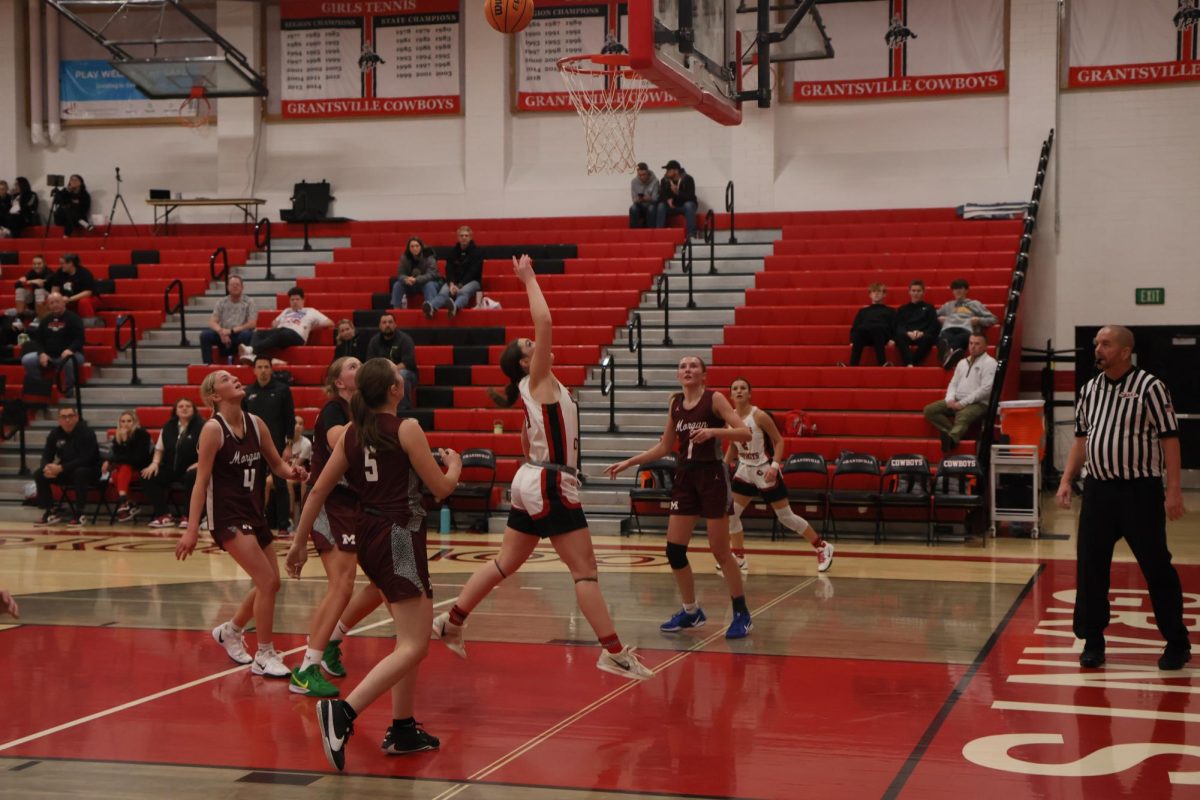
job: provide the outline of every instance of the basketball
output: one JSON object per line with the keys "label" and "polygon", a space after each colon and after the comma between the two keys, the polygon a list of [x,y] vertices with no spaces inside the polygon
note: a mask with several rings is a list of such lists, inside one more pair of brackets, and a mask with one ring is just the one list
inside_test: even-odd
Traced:
{"label": "basketball", "polygon": [[489,24],[497,31],[503,33],[515,33],[524,29],[532,19],[534,11],[534,0],[484,0],[484,13]]}

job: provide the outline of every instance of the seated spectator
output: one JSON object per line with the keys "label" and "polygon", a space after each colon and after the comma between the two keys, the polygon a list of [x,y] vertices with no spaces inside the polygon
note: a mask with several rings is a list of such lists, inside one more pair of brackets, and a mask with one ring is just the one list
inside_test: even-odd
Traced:
{"label": "seated spectator", "polygon": [[942,326],[937,342],[939,359],[945,369],[951,370],[963,355],[969,338],[974,330],[980,330],[995,324],[996,318],[982,303],[967,298],[969,283],[960,277],[949,284],[955,298],[947,302],[938,310],[938,319]]}
{"label": "seated spectator", "polygon": [[[289,308],[281,312],[272,322],[270,330],[255,330],[249,348],[243,345],[239,348],[241,364],[253,364],[257,353],[272,352],[289,347],[305,345],[312,329],[333,326],[333,321],[315,309],[305,308],[305,293],[301,287],[292,287],[288,292]],[[286,362],[278,359],[278,366],[286,366]]]}
{"label": "seated spectator", "polygon": [[632,203],[629,210],[629,228],[656,227],[657,219],[657,213],[656,209],[659,198],[659,180],[649,168],[645,162],[639,162],[637,166],[636,176],[631,180],[631,199]]}
{"label": "seated spectator", "polygon": [[424,297],[423,309],[427,316],[432,316],[431,305],[439,290],[441,278],[438,272],[436,254],[432,248],[427,248],[419,238],[412,237],[408,241],[399,263],[397,278],[392,287],[391,296],[391,308],[408,308],[407,295],[412,294],[420,294]]}
{"label": "seated spectator", "polygon": [[986,412],[998,363],[987,352],[987,341],[981,332],[969,334],[968,356],[960,360],[949,383],[944,399],[927,405],[923,411],[926,420],[939,431],[943,452],[950,452],[957,446],[970,426]]}
{"label": "seated spectator", "polygon": [[[287,462],[293,466],[300,466],[307,470],[311,464],[313,453],[313,446],[311,440],[304,436],[304,418],[296,414],[292,435],[287,444],[287,449],[291,454],[291,459]],[[287,494],[290,506],[290,519],[294,521],[299,519],[298,513],[302,506],[305,498],[307,486],[304,482],[287,480]]]}
{"label": "seated spectator", "polygon": [[241,277],[235,275],[229,277],[227,284],[227,296],[218,301],[208,321],[208,328],[200,333],[202,363],[213,364],[212,350],[215,346],[226,363],[233,363],[233,356],[244,346],[248,347],[253,337],[257,314],[253,300],[244,295],[244,283]]}
{"label": "seated spectator", "polygon": [[[59,424],[48,436],[35,477],[38,507],[43,509],[41,524],[81,525],[89,486],[99,480],[101,460],[97,441],[93,432],[72,406],[60,410],[58,416]],[[54,512],[52,485],[74,488],[75,512],[62,518]]]}
{"label": "seated spectator", "polygon": [[909,367],[922,363],[934,345],[940,329],[936,308],[924,301],[925,284],[920,280],[912,280],[909,288],[910,302],[896,308],[897,327],[894,339],[899,350],[902,361]]}
{"label": "seated spectator", "polygon": [[86,325],[96,322],[95,278],[89,269],[81,264],[80,256],[69,252],[60,258],[59,269],[47,278],[45,288],[51,292],[58,291],[66,297],[68,307],[82,318]]}
{"label": "seated spectator", "polygon": [[367,351],[367,359],[380,357],[389,359],[399,366],[405,381],[404,394],[400,409],[412,409],[413,394],[417,385],[417,367],[414,340],[405,333],[397,329],[395,319],[389,314],[385,314],[380,317],[379,332],[370,341]]}
{"label": "seated spectator", "polygon": [[21,360],[27,379],[40,380],[45,369],[64,369],[65,373],[62,386],[67,396],[72,396],[78,372],[84,363],[84,327],[80,317],[67,309],[65,296],[54,292],[47,299],[48,313],[36,328],[30,329],[30,339],[35,349],[23,355]]}
{"label": "seated spectator", "polygon": [[39,199],[37,194],[33,191],[29,182],[25,177],[17,177],[13,191],[17,204],[17,211],[22,229],[40,226],[42,222],[39,211]]}
{"label": "seated spectator", "polygon": [[696,232],[696,217],[698,204],[694,179],[685,172],[677,160],[670,160],[664,167],[664,176],[659,185],[659,201],[657,205],[655,227],[660,228],[666,227],[669,218],[683,213],[685,219],[687,236],[695,238]]}
{"label": "seated spectator", "polygon": [[859,310],[852,325],[850,336],[852,347],[850,359],[850,366],[859,366],[863,348],[869,345],[874,348],[878,366],[891,366],[886,359],[886,346],[891,343],[896,327],[896,311],[883,303],[887,292],[886,286],[881,283],[872,283],[868,290],[871,303]]}
{"label": "seated spectator", "polygon": [[0,179],[0,238],[5,238],[17,236],[21,229],[19,213],[16,207],[15,198],[11,193],[8,182]]}
{"label": "seated spectator", "polygon": [[366,341],[359,336],[352,320],[348,318],[344,318],[338,321],[333,360],[343,357],[355,357],[361,361],[366,359]]}
{"label": "seated spectator", "polygon": [[[184,509],[188,507],[196,475],[198,452],[198,441],[204,421],[196,412],[196,405],[189,398],[180,398],[175,404],[170,418],[162,428],[149,465],[141,471],[141,476],[146,482],[143,487],[152,507],[152,518],[148,526],[156,528],[174,527],[177,521],[167,510],[167,500],[173,483],[179,483]],[[186,526],[186,511],[180,522],[180,526]]]}
{"label": "seated spectator", "polygon": [[453,319],[459,311],[468,306],[481,289],[482,281],[483,259],[482,252],[473,240],[471,227],[463,226],[457,230],[457,241],[447,258],[446,271],[446,282],[441,285],[433,300],[428,302],[433,311],[426,311],[426,316],[432,318],[438,309],[449,306],[448,314]]}
{"label": "seated spectator", "polygon": [[109,472],[111,484],[116,488],[118,496],[117,520],[123,522],[134,520],[139,511],[138,507],[130,501],[128,495],[131,484],[152,461],[152,445],[150,437],[133,411],[125,411],[120,415],[115,433],[110,446],[110,457],[102,464],[101,472]]}
{"label": "seated spectator", "polygon": [[16,282],[15,305],[18,315],[24,317],[28,317],[33,315],[42,316],[46,313],[46,301],[48,294],[46,284],[53,274],[47,266],[44,258],[41,254],[33,256],[31,269]]}
{"label": "seated spectator", "polygon": [[53,222],[64,228],[64,236],[71,236],[78,226],[90,231],[92,227],[90,220],[91,199],[85,183],[81,176],[74,174],[70,176],[66,187],[58,190],[54,194],[55,206]]}

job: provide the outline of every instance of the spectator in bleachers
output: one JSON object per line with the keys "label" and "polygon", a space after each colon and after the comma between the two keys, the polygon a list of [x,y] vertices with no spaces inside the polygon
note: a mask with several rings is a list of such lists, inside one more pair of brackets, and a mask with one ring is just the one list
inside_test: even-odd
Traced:
{"label": "spectator in bleachers", "polygon": [[352,320],[348,318],[342,318],[337,324],[333,361],[343,357],[354,357],[361,361],[366,359],[366,343],[358,334]]}
{"label": "spectator in bleachers", "polygon": [[229,277],[227,284],[227,296],[218,301],[208,321],[208,328],[200,333],[202,363],[212,365],[212,350],[215,346],[226,363],[232,363],[234,355],[244,346],[248,348],[253,337],[257,314],[253,300],[244,295],[244,283],[242,277],[234,275]]}
{"label": "spectator in bleachers", "polygon": [[[295,406],[290,387],[275,377],[271,358],[260,354],[254,361],[255,382],[244,388],[243,409],[259,417],[266,425],[276,450],[286,464],[291,462],[293,454],[288,444],[295,425]],[[288,529],[290,521],[290,504],[285,482],[272,475],[267,476],[268,495],[265,507],[268,524],[282,532]]]}
{"label": "spectator in bleachers", "polygon": [[39,197],[33,190],[28,180],[24,177],[17,177],[12,192],[16,199],[17,209],[22,229],[40,226],[42,222],[39,210]]}
{"label": "spectator in bleachers", "polygon": [[449,307],[448,314],[452,319],[464,308],[468,307],[482,286],[483,257],[482,252],[473,240],[471,227],[463,226],[457,230],[457,240],[447,259],[446,270],[446,281],[440,287],[437,294],[429,304],[434,310],[426,315],[432,317],[440,307]]}
{"label": "spectator in bleachers", "polygon": [[5,180],[0,180],[0,239],[18,235],[21,227],[19,215],[16,208],[15,197],[11,194],[9,184]]}
{"label": "spectator in bleachers", "polygon": [[[302,467],[307,471],[311,464],[313,456],[313,446],[311,440],[304,436],[305,423],[302,416],[296,415],[294,419],[294,427],[291,437],[288,442],[288,448],[291,453],[291,458],[286,462],[290,465]],[[307,488],[305,483],[292,480],[286,480],[289,503],[289,514],[291,520],[298,520],[298,511],[303,504]]]}
{"label": "spectator in bleachers", "polygon": [[16,281],[15,306],[19,316],[26,317],[36,314],[41,317],[46,311],[46,301],[48,293],[46,284],[53,274],[47,266],[44,258],[41,254],[33,256],[31,268],[25,275]]}
{"label": "spectator in bleachers", "polygon": [[89,269],[82,265],[79,255],[72,253],[66,253],[60,259],[59,269],[46,279],[46,289],[50,292],[59,292],[65,296],[69,308],[76,313],[84,320],[86,325],[96,322],[95,278]]}
{"label": "spectator in bleachers", "polygon": [[118,497],[117,520],[123,522],[134,520],[139,510],[129,499],[129,489],[135,478],[151,463],[152,455],[151,439],[133,411],[125,411],[119,417],[117,427],[110,445],[110,456],[102,463],[101,471],[110,473],[110,481],[117,491]]}
{"label": "spectator in bleachers", "polygon": [[379,324],[379,332],[371,339],[367,349],[367,359],[379,357],[389,359],[400,367],[405,382],[404,397],[399,408],[405,411],[412,408],[413,396],[418,380],[415,344],[412,338],[397,328],[395,320],[388,312],[381,316]]}
{"label": "spectator in bleachers", "polygon": [[[167,501],[172,484],[179,482],[185,508],[190,499],[195,481],[198,456],[198,440],[204,421],[196,412],[196,407],[193,401],[187,398],[181,398],[176,401],[170,418],[162,428],[149,465],[140,472],[144,482],[143,488],[152,506],[152,519],[148,526],[156,528],[174,527],[177,521],[167,510]],[[187,525],[186,511],[179,521],[181,528]]]}
{"label": "spectator in bleachers", "polygon": [[[67,396],[72,396],[78,371],[84,365],[84,326],[79,316],[68,310],[65,295],[54,293],[47,298],[48,313],[37,327],[30,330],[30,338],[36,348],[23,355],[21,361],[28,379],[41,379],[43,370],[51,368],[66,370],[62,385]],[[63,366],[71,361],[73,366]]]}
{"label": "spectator in bleachers", "polygon": [[391,308],[407,308],[407,295],[412,294],[419,294],[424,297],[423,309],[427,317],[432,317],[432,302],[440,288],[441,277],[438,271],[436,253],[432,248],[428,248],[418,237],[412,237],[407,241],[405,250],[400,259],[397,278],[392,287],[391,298]]}
{"label": "spectator in bleachers", "polygon": [[969,284],[965,278],[954,279],[950,285],[954,298],[944,304],[938,311],[938,319],[942,327],[937,343],[939,359],[945,369],[951,370],[963,356],[973,330],[983,329],[995,324],[996,318],[981,302],[968,299]]}
{"label": "spectator in bleachers", "polygon": [[[35,477],[38,507],[43,509],[42,524],[53,524],[61,522],[67,525],[81,525],[89,486],[99,479],[101,462],[98,444],[94,433],[73,407],[65,407],[58,412],[58,425],[48,436]],[[52,484],[74,489],[75,512],[64,519],[53,512]]]}
{"label": "spectator in bleachers", "polygon": [[852,325],[850,335],[851,347],[850,366],[859,366],[863,347],[870,346],[874,349],[878,366],[891,366],[886,357],[886,348],[895,334],[897,319],[895,310],[883,303],[887,293],[886,285],[877,282],[870,285],[868,290],[871,303],[859,310]]}
{"label": "spectator in bleachers", "polygon": [[968,344],[968,356],[960,360],[949,383],[944,399],[927,405],[923,411],[926,420],[939,431],[943,452],[950,452],[957,446],[970,426],[986,412],[998,364],[987,352],[987,340],[981,332],[970,333]]}
{"label": "spectator in bleachers", "polygon": [[83,178],[79,175],[74,174],[69,177],[67,186],[56,191],[54,195],[55,200],[54,223],[64,228],[64,236],[71,236],[78,226],[89,230],[93,229],[90,221],[91,199]]}
{"label": "spectator in bleachers", "polygon": [[940,326],[936,309],[924,299],[925,286],[923,281],[918,279],[911,282],[909,288],[910,302],[896,308],[897,327],[894,339],[899,350],[902,361],[909,367],[922,363],[934,345],[940,331]]}
{"label": "spectator in bleachers", "polygon": [[[288,290],[289,308],[281,312],[272,322],[270,329],[255,331],[249,348],[240,347],[240,362],[245,363],[253,363],[257,353],[272,352],[289,347],[305,345],[312,328],[332,327],[333,321],[317,310],[305,307],[305,294],[302,288],[295,286]],[[286,362],[276,359],[277,366],[286,366]]]}
{"label": "spectator in bleachers", "polygon": [[637,164],[636,175],[631,181],[631,205],[629,211],[629,228],[656,227],[657,219],[657,205],[659,198],[659,180],[644,161]]}
{"label": "spectator in bleachers", "polygon": [[664,176],[659,185],[659,200],[656,210],[655,228],[665,228],[669,218],[683,213],[685,219],[687,236],[692,237],[696,236],[696,218],[698,203],[694,179],[685,171],[677,160],[670,160],[664,167]]}

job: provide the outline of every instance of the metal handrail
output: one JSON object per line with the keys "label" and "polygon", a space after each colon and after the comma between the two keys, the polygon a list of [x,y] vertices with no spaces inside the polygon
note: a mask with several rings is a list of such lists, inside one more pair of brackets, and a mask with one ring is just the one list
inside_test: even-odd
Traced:
{"label": "metal handrail", "polygon": [[[118,354],[130,349],[131,353],[132,376],[130,383],[138,386],[141,382],[138,376],[137,354],[138,350],[138,341],[136,317],[132,314],[118,316],[114,333],[114,346]],[[121,330],[127,326],[130,330],[129,340],[123,345],[121,343]]]}
{"label": "metal handrail", "polygon": [[681,255],[681,269],[688,279],[688,299],[686,307],[692,309],[697,308],[693,296],[693,270],[694,264],[693,245],[690,235],[685,241]]}
{"label": "metal handrail", "polygon": [[[168,315],[178,312],[180,317],[180,346],[190,346],[186,333],[186,317],[184,287],[181,279],[175,279],[164,289],[163,302],[164,314]],[[171,306],[170,297],[172,291],[178,288],[178,303],[173,307]]]}
{"label": "metal handrail", "polygon": [[733,244],[737,244],[737,239],[735,235],[735,201],[734,182],[731,180],[727,183],[725,197],[725,210],[729,215],[729,229],[730,233],[728,243]]}
{"label": "metal handrail", "polygon": [[[228,295],[228,283],[230,276],[229,260],[228,253],[225,247],[218,247],[211,255],[209,264],[210,278],[212,281],[223,280],[226,293]],[[222,259],[222,267],[219,272],[216,267],[216,260],[219,255]]]}
{"label": "metal handrail", "polygon": [[662,342],[663,346],[671,346],[673,343],[670,334],[670,322],[669,318],[670,302],[669,273],[665,271],[659,275],[655,285],[656,293],[656,306],[664,311],[664,334]]}
{"label": "metal handrail", "polygon": [[73,356],[59,364],[54,376],[54,384],[59,391],[65,395],[66,391],[63,381],[66,372],[67,366],[69,364],[74,376],[73,384],[75,405],[77,413],[82,420],[83,414],[82,394],[80,382],[79,366]]}
{"label": "metal handrail", "polygon": [[704,240],[709,246],[709,274],[714,275],[718,273],[715,264],[715,233],[716,227],[714,210],[709,209],[705,215],[704,228]]}
{"label": "metal handrail", "polygon": [[618,431],[615,419],[615,360],[610,352],[601,362],[601,395],[609,397],[610,422],[608,428],[608,433],[614,433]]}
{"label": "metal handrail", "polygon": [[628,324],[629,351],[637,353],[637,387],[643,387],[647,385],[643,375],[643,348],[642,321],[640,313],[634,312]]}
{"label": "metal handrail", "polygon": [[[254,231],[254,239],[255,247],[261,250],[265,248],[267,258],[266,271],[266,280],[273,280],[272,267],[272,228],[270,219],[264,217],[256,223]],[[265,236],[260,240],[260,232],[265,231]]]}

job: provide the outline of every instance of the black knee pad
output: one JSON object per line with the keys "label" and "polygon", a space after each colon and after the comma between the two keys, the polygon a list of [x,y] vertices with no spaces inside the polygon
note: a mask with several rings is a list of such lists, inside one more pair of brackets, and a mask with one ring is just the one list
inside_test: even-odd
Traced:
{"label": "black knee pad", "polygon": [[689,566],[687,555],[688,546],[671,542],[667,542],[666,547],[666,555],[668,562],[673,570],[679,570]]}

